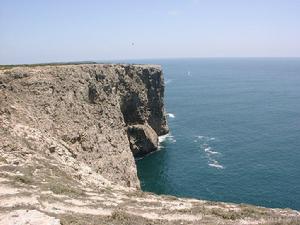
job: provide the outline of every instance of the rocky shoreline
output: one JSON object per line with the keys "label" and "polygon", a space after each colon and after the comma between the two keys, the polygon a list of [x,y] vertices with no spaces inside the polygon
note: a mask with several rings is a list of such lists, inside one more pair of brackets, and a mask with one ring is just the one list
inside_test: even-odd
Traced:
{"label": "rocky shoreline", "polygon": [[164,110],[164,84],[162,70],[158,65],[94,64],[80,64],[78,65],[45,65],[5,67],[0,68],[0,218],[0,224],[42,224],[275,224],[300,224],[300,212],[288,209],[269,209],[255,206],[177,198],[172,196],[161,196],[141,191],[134,160],[134,156],[140,157],[158,149],[158,136],[168,133],[168,128]]}

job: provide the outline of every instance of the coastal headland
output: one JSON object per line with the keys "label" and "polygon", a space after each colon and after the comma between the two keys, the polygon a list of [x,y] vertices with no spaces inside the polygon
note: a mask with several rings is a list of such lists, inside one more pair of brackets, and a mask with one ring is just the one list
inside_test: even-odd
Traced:
{"label": "coastal headland", "polygon": [[64,224],[215,224],[236,224],[293,225],[300,224],[300,212],[289,209],[273,209],[243,204],[226,203],[153,194],[141,191],[135,163],[135,157],[140,157],[158,149],[158,137],[169,132],[164,105],[164,84],[162,68],[158,65],[104,64],[88,63],[76,64],[31,65],[17,66],[0,66],[0,225],[19,224]]}

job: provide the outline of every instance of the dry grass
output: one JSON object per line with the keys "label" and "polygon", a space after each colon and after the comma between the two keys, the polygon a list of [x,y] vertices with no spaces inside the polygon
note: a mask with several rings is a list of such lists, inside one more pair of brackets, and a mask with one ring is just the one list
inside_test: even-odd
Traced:
{"label": "dry grass", "polygon": [[155,220],[150,220],[139,216],[135,216],[127,213],[121,210],[117,210],[113,212],[111,216],[96,216],[76,215],[62,215],[60,216],[61,224],[64,225],[119,225],[176,225],[191,224],[185,221],[177,221]]}
{"label": "dry grass", "polygon": [[33,184],[34,182],[32,178],[28,176],[24,175],[22,176],[15,176],[13,177],[14,181],[23,183],[24,184]]}
{"label": "dry grass", "polygon": [[65,185],[59,182],[51,182],[53,183],[49,183],[49,191],[50,189],[53,193],[61,195],[65,195],[75,197],[80,196],[84,196],[85,194],[85,192],[78,187],[70,186],[69,184]]}
{"label": "dry grass", "polygon": [[4,157],[0,156],[0,163],[4,163],[7,164],[8,163],[6,159]]}

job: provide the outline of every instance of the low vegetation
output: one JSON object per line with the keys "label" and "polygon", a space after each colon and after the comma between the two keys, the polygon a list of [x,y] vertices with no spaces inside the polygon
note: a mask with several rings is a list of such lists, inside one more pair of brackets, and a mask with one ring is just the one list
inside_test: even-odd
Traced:
{"label": "low vegetation", "polygon": [[0,65],[0,70],[4,70],[11,69],[15,67],[31,67],[44,66],[48,66],[55,65],[53,66],[66,65],[72,65],[89,64],[95,64],[98,62],[88,61],[82,61],[78,62],[58,62],[48,63],[32,64],[18,64],[4,65]]}
{"label": "low vegetation", "polygon": [[49,184],[49,191],[50,189],[53,193],[61,195],[74,196],[74,197],[79,196],[83,196],[85,194],[84,191],[79,188],[73,187],[69,185],[65,185],[59,182],[54,182]]}

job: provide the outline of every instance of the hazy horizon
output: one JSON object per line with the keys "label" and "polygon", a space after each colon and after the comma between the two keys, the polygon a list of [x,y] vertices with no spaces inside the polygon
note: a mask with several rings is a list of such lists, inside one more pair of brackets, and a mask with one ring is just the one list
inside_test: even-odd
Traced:
{"label": "hazy horizon", "polygon": [[134,58],[106,59],[96,60],[98,59],[92,60],[94,59],[88,60],[82,60],[58,61],[41,61],[26,63],[18,63],[4,64],[0,63],[0,66],[4,66],[23,65],[28,65],[59,64],[68,64],[77,63],[82,64],[87,63],[87,64],[91,63],[95,63],[99,64],[104,63],[120,64],[125,63],[129,63],[129,64],[134,63],[135,60],[137,64],[142,61],[150,60],[149,61],[149,63],[152,64],[151,61],[153,60],[157,61],[158,60],[185,60],[210,59],[214,60],[221,59],[227,60],[233,59],[231,60],[240,59],[250,59],[248,60],[255,59],[271,59],[269,60],[275,59],[273,60],[280,59],[286,59],[293,60],[291,59],[300,60],[300,57],[297,56],[293,57],[254,57],[246,57],[248,56],[235,57],[229,56],[231,57],[168,57],[146,58]]}
{"label": "hazy horizon", "polygon": [[92,0],[86,1],[69,1],[65,0],[41,1],[30,0],[26,1],[4,0],[0,2],[0,64],[21,64],[82,61],[104,61],[146,59],[177,58],[271,58],[300,58],[300,1],[292,0],[266,0],[262,2],[258,0],[246,1],[230,0],[222,2],[216,0],[158,1],[136,1],[138,0],[105,2]]}

